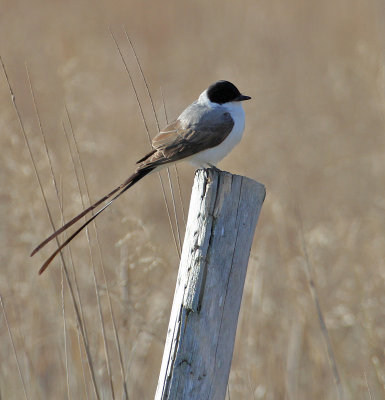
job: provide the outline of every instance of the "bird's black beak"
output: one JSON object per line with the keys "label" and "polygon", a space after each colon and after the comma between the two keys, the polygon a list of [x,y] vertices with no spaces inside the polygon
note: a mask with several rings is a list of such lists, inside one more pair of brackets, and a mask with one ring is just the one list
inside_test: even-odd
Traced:
{"label": "bird's black beak", "polygon": [[251,96],[242,95],[238,96],[235,100],[236,101],[242,101],[249,100],[252,98],[250,97]]}

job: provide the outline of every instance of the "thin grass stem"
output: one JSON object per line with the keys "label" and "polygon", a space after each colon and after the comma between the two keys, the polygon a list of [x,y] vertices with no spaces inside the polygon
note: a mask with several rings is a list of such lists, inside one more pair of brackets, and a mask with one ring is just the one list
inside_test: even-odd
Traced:
{"label": "thin grass stem", "polygon": [[[113,310],[112,305],[108,282],[106,276],[102,252],[96,222],[94,221],[93,223],[95,231],[97,245],[101,267],[103,278],[105,285],[110,314],[114,333],[116,348],[118,355],[121,375],[122,379],[124,399],[128,399],[128,394],[127,385],[125,377],[124,366],[122,354],[118,332],[116,326],[116,322]],[[75,149],[79,163],[82,176],[85,186],[86,190],[86,194],[88,199],[89,204],[91,204],[91,199],[88,185],[85,172],[76,137],[72,122],[67,106],[66,107],[66,111],[68,119],[73,140],[75,145]]]}
{"label": "thin grass stem", "polygon": [[[140,102],[138,94],[132,77],[117,41],[111,29],[110,28],[110,33],[116,46],[120,56],[122,60],[129,78],[140,112],[142,120],[144,124],[148,139],[151,145],[151,137],[147,123],[144,114],[142,106]],[[167,214],[168,216],[169,222],[171,229],[174,242],[179,259],[180,257],[180,253],[176,236],[172,222],[171,215],[167,200],[163,182],[161,175],[158,173],[159,178],[163,196]]]}
{"label": "thin grass stem", "polygon": [[[112,399],[115,399],[114,389],[113,384],[111,372],[110,359],[108,350],[104,319],[102,311],[100,298],[99,287],[97,280],[95,263],[88,229],[87,227],[85,230],[88,244],[91,263],[95,294],[97,301],[98,311],[103,341],[105,357],[106,366],[107,370],[111,392]],[[85,208],[85,204],[83,198],[80,184],[80,180],[76,166],[75,161],[70,143],[69,138],[64,122],[62,124],[63,130],[67,144],[70,155],[73,168],[76,179],[78,189],[80,196],[83,209]]]}
{"label": "thin grass stem", "polygon": [[[77,299],[72,299],[76,314],[76,301],[79,305],[80,319],[81,323],[79,325],[78,333],[79,353],[81,356],[81,364],[86,398],[88,399],[87,385],[86,384],[84,366],[80,341],[80,335],[82,338],[84,343],[88,346],[88,339],[86,326],[84,316],[82,302],[78,284],[76,272],[74,266],[71,248],[69,247],[70,262],[72,269],[74,284],[77,296]],[[42,138],[45,151],[48,161],[52,180],[63,221],[64,221],[63,201],[60,201],[60,196],[58,187],[53,169],[53,166],[44,130],[42,125],[39,111],[36,100],[31,78],[27,64],[25,66],[32,99],[39,126],[39,130]],[[61,253],[60,258],[61,256],[62,269],[64,266],[64,274],[65,272],[68,285],[69,277],[64,259]],[[47,202],[45,201],[46,207],[50,218],[51,226],[55,232],[55,228],[50,213]],[[40,183],[40,188],[45,200],[45,195]],[[89,353],[85,350],[88,363],[90,361],[87,355]],[[91,370],[93,368],[92,364],[88,366]],[[60,245],[58,239],[56,239],[57,245]],[[34,162],[33,157],[31,156],[33,164]],[[69,293],[72,293],[71,289]]]}
{"label": "thin grass stem", "polygon": [[312,277],[312,267],[308,253],[305,239],[304,234],[302,219],[301,214],[297,208],[297,216],[299,223],[299,229],[300,239],[302,250],[304,255],[305,263],[305,271],[307,280],[312,298],[316,308],[318,318],[320,325],[323,338],[326,346],[328,358],[332,371],[338,394],[338,399],[343,400],[344,398],[344,394],[342,385],[330,338],[323,314],[320,303],[316,287],[314,281]]}
{"label": "thin grass stem", "polygon": [[19,377],[21,381],[22,386],[25,399],[28,400],[30,396],[28,396],[24,379],[21,369],[19,360],[11,329],[8,320],[5,308],[3,302],[1,294],[0,296],[0,302],[5,322],[8,332],[12,346],[14,356],[17,366]]}
{"label": "thin grass stem", "polygon": [[[138,57],[134,46],[129,36],[125,27],[123,27],[126,38],[129,43],[134,56],[146,89],[146,91],[150,101],[158,132],[160,132],[160,126],[150,89],[143,71],[140,61]],[[181,238],[177,214],[173,187],[170,173],[170,169],[167,165],[167,173],[172,199],[173,208],[178,241],[179,246],[179,250],[178,254],[180,257],[181,249]],[[166,115],[166,122],[168,125],[167,114],[165,111]],[[174,165],[177,173],[177,167],[175,163]],[[178,188],[180,193],[180,185]],[[179,179],[177,182],[179,186]]]}

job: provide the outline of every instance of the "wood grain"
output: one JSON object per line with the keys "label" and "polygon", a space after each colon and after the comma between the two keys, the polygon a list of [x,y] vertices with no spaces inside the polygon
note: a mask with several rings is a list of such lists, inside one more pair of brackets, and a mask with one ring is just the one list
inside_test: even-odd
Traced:
{"label": "wood grain", "polygon": [[191,400],[214,399],[224,399],[231,363],[237,324],[243,289],[251,246],[258,218],[265,196],[264,186],[250,179],[214,169],[197,170],[192,193],[185,238],[160,374],[155,399]]}

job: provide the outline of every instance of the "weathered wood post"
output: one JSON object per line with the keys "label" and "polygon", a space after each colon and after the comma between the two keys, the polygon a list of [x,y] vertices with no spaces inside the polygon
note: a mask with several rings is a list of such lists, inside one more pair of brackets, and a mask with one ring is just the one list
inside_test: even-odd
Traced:
{"label": "weathered wood post", "polygon": [[265,189],[263,185],[250,179],[214,169],[197,170],[192,193],[185,237],[167,336],[155,400],[223,400],[225,396],[232,357],[238,318],[250,250],[258,218],[265,196]]}

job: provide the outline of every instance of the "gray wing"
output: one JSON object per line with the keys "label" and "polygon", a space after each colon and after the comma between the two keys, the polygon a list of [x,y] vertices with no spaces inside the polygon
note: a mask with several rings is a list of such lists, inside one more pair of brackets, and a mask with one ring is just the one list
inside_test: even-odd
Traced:
{"label": "gray wing", "polygon": [[154,150],[137,162],[143,164],[139,169],[165,164],[171,162],[175,162],[199,152],[216,146],[223,142],[233,129],[234,122],[230,114],[222,109],[211,109],[193,102],[176,120],[165,128],[153,139],[152,143]]}

